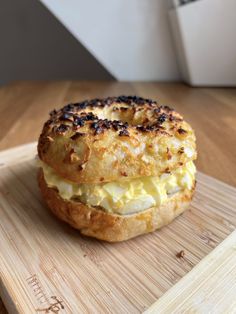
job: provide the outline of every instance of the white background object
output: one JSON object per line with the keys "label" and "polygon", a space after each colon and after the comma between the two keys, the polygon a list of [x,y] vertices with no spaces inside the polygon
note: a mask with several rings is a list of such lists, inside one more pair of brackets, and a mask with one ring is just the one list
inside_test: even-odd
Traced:
{"label": "white background object", "polygon": [[170,10],[170,18],[175,39],[181,71],[183,77],[185,81],[195,86],[236,86],[236,0],[201,0]]}
{"label": "white background object", "polygon": [[40,0],[59,20],[102,64],[115,77],[119,80],[177,80],[180,78],[174,49],[170,32],[168,20],[168,1],[163,0],[87,0]]}

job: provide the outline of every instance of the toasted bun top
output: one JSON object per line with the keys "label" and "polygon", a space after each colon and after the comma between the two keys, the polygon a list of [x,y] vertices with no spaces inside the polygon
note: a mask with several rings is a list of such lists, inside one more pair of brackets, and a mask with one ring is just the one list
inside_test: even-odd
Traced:
{"label": "toasted bun top", "polygon": [[155,176],[165,172],[169,172],[187,162],[196,158],[195,134],[189,124],[185,122],[180,114],[167,106],[160,106],[154,101],[134,96],[122,96],[103,99],[96,99],[68,105],[57,111],[53,110],[50,114],[50,118],[44,125],[38,144],[38,150],[39,158],[50,166],[60,175],[66,179],[80,183],[99,183],[144,176]]}

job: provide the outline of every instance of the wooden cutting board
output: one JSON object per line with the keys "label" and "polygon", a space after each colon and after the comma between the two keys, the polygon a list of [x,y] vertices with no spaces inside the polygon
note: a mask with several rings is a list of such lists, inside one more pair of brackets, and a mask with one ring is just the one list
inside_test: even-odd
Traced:
{"label": "wooden cutting board", "polygon": [[[198,174],[198,181],[196,194],[189,210],[179,217],[172,223],[159,231],[136,238],[123,243],[109,244],[81,236],[78,231],[59,221],[49,212],[40,195],[36,180],[37,169],[35,164],[36,144],[34,143],[5,151],[0,153],[0,209],[1,213],[0,224],[0,269],[1,273],[0,294],[10,313],[139,313],[149,309],[153,313],[171,313],[151,306],[156,300],[160,302],[167,296],[166,302],[170,302],[170,292],[174,288],[175,299],[178,294],[175,289],[184,289],[187,285],[186,281],[191,283],[199,276],[205,276],[201,269],[215,268],[208,262],[208,268],[201,266],[209,253],[231,233],[231,239],[223,246],[229,248],[229,241],[236,249],[236,239],[234,231],[236,224],[236,189],[201,173]],[[232,293],[235,292],[236,279],[225,265],[221,269],[235,280],[230,287]],[[186,276],[185,275],[202,259],[201,263]],[[223,251],[214,253],[215,249],[211,254],[218,257]],[[180,251],[184,251],[183,257],[178,256]]]}

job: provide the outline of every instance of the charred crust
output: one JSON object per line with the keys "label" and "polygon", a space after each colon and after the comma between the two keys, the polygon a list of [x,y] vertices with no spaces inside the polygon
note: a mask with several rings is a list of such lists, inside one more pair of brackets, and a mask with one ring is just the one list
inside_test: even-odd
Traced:
{"label": "charred crust", "polygon": [[67,130],[68,132],[69,127],[70,129],[69,125],[62,124],[60,125],[53,130],[58,134],[64,134]]}
{"label": "charred crust", "polygon": [[56,115],[57,113],[56,109],[53,109],[53,110],[49,112],[49,115],[52,117]]}
{"label": "charred crust", "polygon": [[59,118],[59,120],[64,121],[74,121],[73,113],[63,113]]}
{"label": "charred crust", "polygon": [[87,100],[79,103],[75,103],[74,105],[78,108],[81,109],[85,109],[88,105],[88,101]]}
{"label": "charred crust", "polygon": [[95,122],[91,124],[91,128],[94,129],[98,128],[99,127],[99,123],[97,122]]}
{"label": "charred crust", "polygon": [[65,112],[69,112],[73,111],[74,107],[75,106],[71,103],[69,104],[68,104],[62,108],[62,111]]}
{"label": "charred crust", "polygon": [[54,122],[52,121],[54,120],[50,119],[48,120],[44,123],[44,127],[48,127],[52,125],[51,124]]}
{"label": "charred crust", "polygon": [[[89,107],[93,108],[94,107],[102,107],[109,106],[115,103],[121,104],[122,103],[133,106],[138,105],[144,105],[146,104],[150,106],[156,106],[157,102],[150,99],[146,99],[141,97],[135,96],[127,96],[121,95],[123,96],[113,97],[109,97],[102,99],[96,98],[91,100],[87,100],[80,102],[66,105],[62,110],[65,112],[76,111],[88,108]],[[119,110],[124,110],[124,111],[128,109],[127,107],[120,107]],[[55,114],[57,113],[55,110]]]}
{"label": "charred crust", "polygon": [[182,128],[179,128],[177,131],[178,133],[182,135],[187,133],[187,131]]}
{"label": "charred crust", "polygon": [[111,110],[116,111],[121,111],[125,112],[125,111],[129,110],[129,107],[113,107],[113,109]]}
{"label": "charred crust", "polygon": [[126,107],[120,107],[119,110],[122,111],[126,111],[130,108]]}
{"label": "charred crust", "polygon": [[112,121],[108,120],[109,119],[105,119],[101,121],[103,122],[101,124],[103,125],[101,126],[107,129],[110,129],[112,125]]}
{"label": "charred crust", "polygon": [[[136,96],[126,96],[122,95],[117,97],[110,97],[103,99],[97,98],[76,103],[70,103],[59,110],[52,110],[50,114],[50,119],[44,124],[49,129],[45,132],[50,135],[49,131],[53,130],[57,134],[64,135],[69,130],[77,134],[72,135],[70,139],[74,140],[85,134],[83,126],[88,126],[86,132],[92,131],[94,135],[101,134],[110,129],[118,131],[119,136],[129,136],[130,130],[131,129],[135,130],[139,132],[152,132],[157,134],[170,135],[167,131],[175,130],[181,136],[188,132],[178,127],[178,122],[183,121],[182,117],[171,108],[167,106],[159,106],[156,101]],[[143,111],[145,115],[143,121],[138,125],[134,125],[118,120],[99,119],[99,117],[93,113],[93,108],[102,108],[113,105],[115,106],[111,109],[115,111],[125,112],[131,110],[133,115],[138,111]],[[167,121],[174,121],[169,127],[162,124]],[[83,132],[77,132],[79,128],[83,128]]]}
{"label": "charred crust", "polygon": [[133,103],[137,105],[142,105],[146,104],[151,105],[155,105],[156,103],[156,102],[150,99],[145,99],[141,97],[135,96],[118,96],[120,97],[116,97],[115,99],[118,103],[122,103],[131,104]]}
{"label": "charred crust", "polygon": [[138,125],[137,127],[136,125],[136,128],[138,131],[145,132],[147,131],[146,127],[142,125]]}
{"label": "charred crust", "polygon": [[128,124],[127,122],[123,123],[122,121],[118,120],[113,120],[112,122],[111,120],[111,125],[114,130],[119,131],[117,130],[122,130],[127,129],[129,125]]}
{"label": "charred crust", "polygon": [[100,119],[95,122],[91,123],[90,127],[93,129],[97,130],[98,129],[102,129],[102,130],[106,129],[110,129],[112,125],[112,121],[111,121],[107,119]]}
{"label": "charred crust", "polygon": [[85,133],[77,132],[72,136],[70,137],[72,140],[76,140],[82,136],[85,136]]}
{"label": "charred crust", "polygon": [[168,166],[164,171],[164,173],[171,173],[170,169],[169,168]]}
{"label": "charred crust", "polygon": [[160,131],[160,125],[158,124],[155,124],[151,125],[140,125],[136,126],[136,129],[139,131],[143,132],[147,132],[156,131],[156,132]]}
{"label": "charred crust", "polygon": [[97,135],[95,134],[105,133],[103,132],[107,129],[110,129],[111,127],[112,121],[110,121],[107,119],[101,120],[103,119],[100,119],[95,122],[91,123],[90,128],[95,130],[94,134]]}
{"label": "charred crust", "polygon": [[112,126],[115,131],[119,131],[117,130],[119,129],[118,124],[113,123],[113,125]]}
{"label": "charred crust", "polygon": [[170,113],[169,117],[169,121],[172,122],[182,122],[183,120],[183,118],[175,115],[172,113]]}
{"label": "charred crust", "polygon": [[128,124],[127,122],[123,123],[122,121],[116,120],[110,121],[112,120],[104,119],[105,120],[99,119],[98,121],[91,123],[90,127],[95,130],[95,133],[101,133],[101,130],[103,133],[105,129],[109,129],[113,128],[115,131],[122,130],[120,131],[125,130],[128,128]]}
{"label": "charred crust", "polygon": [[164,113],[160,114],[160,115],[157,119],[157,121],[161,124],[165,122],[167,118],[167,115]]}
{"label": "charred crust", "polygon": [[184,152],[184,147],[181,147],[178,151],[179,154],[183,154]]}
{"label": "charred crust", "polygon": [[159,129],[158,125],[148,125],[145,127],[146,131],[151,132],[149,131],[159,130]]}
{"label": "charred crust", "polygon": [[166,105],[162,105],[161,107],[160,105],[160,109],[161,109],[169,113],[174,111],[174,109]]}
{"label": "charred crust", "polygon": [[85,118],[83,118],[87,121],[93,121],[99,118],[91,112],[87,112],[89,113],[85,113]]}
{"label": "charred crust", "polygon": [[77,127],[81,127],[84,126],[85,122],[85,120],[83,118],[79,117],[75,117],[74,120],[73,125]]}
{"label": "charred crust", "polygon": [[122,172],[119,173],[123,176],[127,177],[129,175],[125,172],[120,171]]}
{"label": "charred crust", "polygon": [[119,136],[129,136],[130,135],[127,129],[124,129],[119,132]]}
{"label": "charred crust", "polygon": [[94,134],[97,135],[103,133],[104,133],[104,129],[102,127],[98,127],[97,129],[96,127]]}

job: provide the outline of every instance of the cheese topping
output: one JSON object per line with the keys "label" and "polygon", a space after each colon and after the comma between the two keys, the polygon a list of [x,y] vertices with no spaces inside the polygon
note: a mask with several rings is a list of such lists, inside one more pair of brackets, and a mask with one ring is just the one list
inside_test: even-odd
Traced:
{"label": "cheese topping", "polygon": [[152,176],[148,177],[143,177],[135,179],[117,181],[113,182],[96,184],[77,184],[66,180],[58,176],[52,168],[40,161],[40,165],[43,169],[45,181],[49,187],[56,187],[58,190],[61,197],[66,200],[75,199],[75,198],[86,204],[93,206],[101,206],[106,212],[121,214],[130,214],[144,210],[154,206],[158,206],[164,203],[167,199],[169,197],[175,193],[186,188],[190,190],[192,188],[195,181],[195,177],[196,169],[194,163],[191,161],[180,167],[171,173],[167,173],[163,174],[159,177]]}

